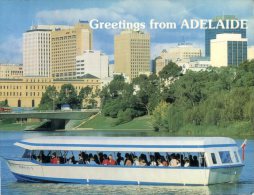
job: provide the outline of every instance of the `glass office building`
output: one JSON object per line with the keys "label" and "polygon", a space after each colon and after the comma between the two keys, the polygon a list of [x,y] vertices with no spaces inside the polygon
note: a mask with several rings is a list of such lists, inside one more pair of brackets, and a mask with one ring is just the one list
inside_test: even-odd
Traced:
{"label": "glass office building", "polygon": [[[205,55],[206,57],[210,57],[210,41],[211,39],[215,39],[217,34],[230,33],[237,34],[241,34],[242,38],[246,38],[246,29],[241,29],[240,27],[236,29],[220,29],[222,28],[214,29],[206,29],[205,32]],[[218,21],[219,20],[223,20],[224,25],[226,25],[226,20],[237,20],[239,19],[234,16],[230,15],[226,15],[224,16],[219,16],[214,18],[212,23],[213,27],[214,25],[215,27]]]}
{"label": "glass office building", "polygon": [[227,42],[228,56],[228,66],[238,66],[243,62],[247,60],[247,41],[229,41]]}

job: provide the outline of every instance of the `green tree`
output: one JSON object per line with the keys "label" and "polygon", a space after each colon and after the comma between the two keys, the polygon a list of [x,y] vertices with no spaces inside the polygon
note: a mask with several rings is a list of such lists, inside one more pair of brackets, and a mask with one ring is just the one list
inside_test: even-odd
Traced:
{"label": "green tree", "polygon": [[42,95],[42,97],[40,103],[38,107],[41,110],[53,110],[57,108],[57,98],[59,94],[57,91],[55,86],[48,86],[45,91]]}
{"label": "green tree", "polygon": [[8,104],[8,100],[7,99],[3,101],[0,101],[0,107],[9,107]]}
{"label": "green tree", "polygon": [[92,88],[88,86],[87,86],[83,88],[82,88],[79,93],[78,97],[80,105],[78,105],[82,108],[85,102],[87,103],[89,101],[88,97],[92,95]]}
{"label": "green tree", "polygon": [[65,84],[61,86],[61,89],[58,98],[58,108],[59,108],[64,104],[69,104],[72,109],[75,109],[80,108],[81,104],[80,105],[80,101],[77,95],[77,93],[75,87],[71,84]]}

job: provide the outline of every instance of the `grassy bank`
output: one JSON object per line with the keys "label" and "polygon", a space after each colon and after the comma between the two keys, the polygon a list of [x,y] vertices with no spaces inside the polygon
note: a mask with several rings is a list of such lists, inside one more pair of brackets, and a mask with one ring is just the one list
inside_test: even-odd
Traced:
{"label": "grassy bank", "polygon": [[140,117],[133,120],[127,123],[122,124],[115,126],[114,124],[116,121],[116,119],[108,117],[105,117],[101,115],[97,115],[97,116],[80,126],[79,128],[87,129],[91,129],[110,130],[120,130],[124,129],[129,130],[153,130],[152,126],[150,122],[150,117],[146,116]]}
{"label": "grassy bank", "polygon": [[32,122],[24,123],[20,124],[22,123],[17,123],[13,120],[4,120],[0,121],[0,130],[24,130],[30,127],[35,126],[40,124],[40,122]]}
{"label": "grassy bank", "polygon": [[[192,125],[187,125],[183,127],[175,133],[165,131],[154,132],[150,135],[166,136],[170,135],[175,136],[222,136],[239,137],[237,136],[243,137],[245,136],[250,137],[254,137],[254,131],[252,130],[250,122],[244,122],[237,122],[229,124],[225,127],[212,126],[202,125],[198,126]],[[132,130],[154,130],[151,123],[151,119],[149,116],[145,116],[137,118],[127,123],[115,126],[113,124],[117,120],[109,117],[105,117],[101,115],[97,115],[97,116],[80,126],[81,129],[85,129],[116,130],[121,130],[125,129]]]}

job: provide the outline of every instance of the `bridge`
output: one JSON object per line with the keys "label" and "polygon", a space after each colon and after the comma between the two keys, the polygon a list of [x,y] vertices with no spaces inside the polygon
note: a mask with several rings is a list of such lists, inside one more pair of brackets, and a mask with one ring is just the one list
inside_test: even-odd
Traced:
{"label": "bridge", "polygon": [[66,124],[71,120],[82,120],[88,118],[93,115],[98,113],[101,110],[97,109],[84,109],[82,110],[78,110],[62,111],[56,110],[58,111],[49,110],[51,111],[33,111],[35,110],[27,111],[8,112],[4,112],[0,113],[0,120],[3,119],[28,119],[26,118],[35,119],[47,119],[48,123],[44,128],[48,130],[65,129]]}

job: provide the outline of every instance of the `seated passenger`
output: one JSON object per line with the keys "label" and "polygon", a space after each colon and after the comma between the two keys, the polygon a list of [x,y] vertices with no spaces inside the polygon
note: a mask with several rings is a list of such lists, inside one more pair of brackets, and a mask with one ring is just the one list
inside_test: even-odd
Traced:
{"label": "seated passenger", "polygon": [[161,163],[161,159],[160,157],[157,161],[158,166],[163,166],[162,161]]}
{"label": "seated passenger", "polygon": [[155,157],[152,155],[150,155],[150,160],[149,165],[152,166],[157,166],[156,162],[155,161]]}
{"label": "seated passenger", "polygon": [[99,155],[94,154],[94,156],[93,157],[96,164],[100,164],[100,162],[98,156]]}
{"label": "seated passenger", "polygon": [[67,161],[68,164],[76,164],[75,158],[73,154]]}
{"label": "seated passenger", "polygon": [[128,153],[124,156],[126,157],[124,165],[127,166],[132,166],[132,162],[130,158],[130,155]]}
{"label": "seated passenger", "polygon": [[103,160],[103,153],[101,152],[98,153],[100,164],[102,164]]}
{"label": "seated passenger", "polygon": [[188,158],[190,162],[190,166],[193,166],[193,160],[192,155],[189,155],[189,158]]}
{"label": "seated passenger", "polygon": [[110,154],[108,158],[108,165],[116,165],[116,161],[114,160],[112,155]]}
{"label": "seated passenger", "polygon": [[139,165],[142,166],[147,166],[147,162],[146,164],[145,159],[141,158],[139,160]]}
{"label": "seated passenger", "polygon": [[166,160],[164,156],[161,156],[161,161],[163,165],[164,166],[168,166],[168,162]]}
{"label": "seated passenger", "polygon": [[102,165],[108,165],[108,158],[106,154],[103,154],[103,158]]}
{"label": "seated passenger", "polygon": [[89,165],[97,165],[97,164],[92,156],[90,159]]}
{"label": "seated passenger", "polygon": [[140,164],[139,160],[137,156],[134,156],[134,159],[133,166],[140,166]]}
{"label": "seated passenger", "polygon": [[117,165],[120,165],[121,159],[122,159],[121,154],[119,151],[117,154],[117,158],[116,162],[117,160]]}
{"label": "seated passenger", "polygon": [[124,166],[124,159],[125,158],[121,157],[119,165],[122,166]]}
{"label": "seated passenger", "polygon": [[190,162],[188,158],[186,156],[184,159],[184,167],[189,167],[190,166]]}
{"label": "seated passenger", "polygon": [[84,160],[81,154],[79,154],[79,159],[78,164],[85,164]]}
{"label": "seated passenger", "polygon": [[60,162],[58,157],[57,157],[55,152],[54,152],[51,157],[50,162],[50,163],[55,164],[59,164]]}
{"label": "seated passenger", "polygon": [[197,156],[193,156],[193,165],[191,166],[198,167],[199,166],[199,162],[198,161]]}
{"label": "seated passenger", "polygon": [[181,165],[179,161],[176,159],[175,155],[171,155],[171,161],[169,162],[169,166],[174,167],[180,166]]}

